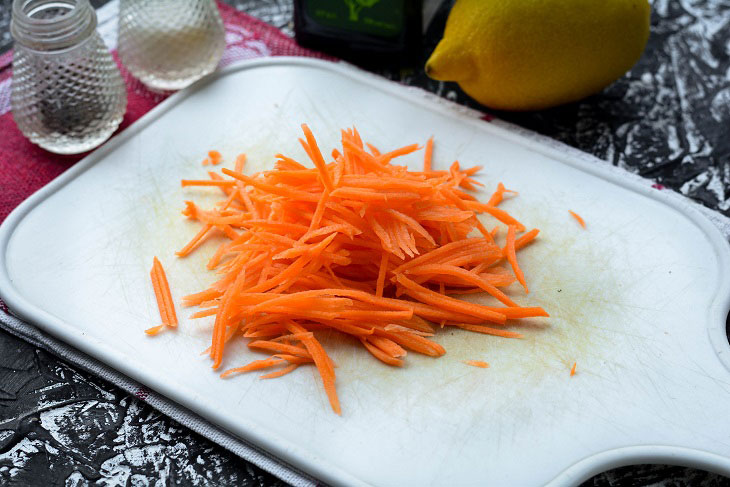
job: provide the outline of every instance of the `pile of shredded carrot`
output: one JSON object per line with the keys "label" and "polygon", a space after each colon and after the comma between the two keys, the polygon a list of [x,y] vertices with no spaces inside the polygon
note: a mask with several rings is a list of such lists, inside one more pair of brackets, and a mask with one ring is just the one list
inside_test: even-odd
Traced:
{"label": "pile of shredded carrot", "polygon": [[[498,207],[504,198],[516,194],[500,184],[486,203],[466,192],[482,185],[471,178],[480,168],[462,169],[457,161],[447,170],[432,170],[433,139],[425,144],[423,171],[409,171],[407,167],[394,164],[395,159],[421,150],[415,143],[384,153],[362,141],[355,128],[341,131],[341,149],[334,149],[326,160],[309,128],[302,124],[304,138],[299,141],[315,167],[310,168],[291,158],[278,153],[274,169],[250,175],[244,175],[245,155],[238,156],[233,170],[222,168],[224,176],[211,171],[209,180],[182,180],[182,186],[218,186],[226,197],[212,209],[203,209],[188,200],[183,214],[203,224],[196,236],[176,254],[183,258],[213,236],[226,237],[206,265],[221,277],[206,290],[184,297],[183,305],[201,307],[192,317],[215,316],[212,344],[208,351],[215,369],[220,367],[227,343],[239,336],[249,340],[249,348],[269,353],[270,357],[224,372],[222,376],[280,366],[262,378],[280,377],[305,364],[313,364],[318,370],[333,411],[341,413],[335,386],[335,365],[316,336],[320,330],[335,330],[358,340],[367,351],[385,364],[402,367],[407,351],[438,357],[446,350],[432,339],[436,324],[504,337],[522,336],[503,327],[524,318],[549,316],[541,307],[521,307],[500,289],[517,280],[527,293],[528,287],[516,254],[537,236],[538,229],[527,232],[519,221]],[[496,301],[490,306],[461,301],[457,295],[488,292]],[[496,226],[488,231],[476,216],[482,214],[491,216]],[[506,226],[503,246],[494,242],[500,225]]]}

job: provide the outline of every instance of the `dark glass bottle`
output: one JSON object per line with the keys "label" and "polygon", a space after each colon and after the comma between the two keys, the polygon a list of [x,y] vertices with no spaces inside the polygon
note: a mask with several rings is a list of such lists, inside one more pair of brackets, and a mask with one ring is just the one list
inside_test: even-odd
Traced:
{"label": "dark glass bottle", "polygon": [[295,29],[297,42],[304,46],[329,53],[357,64],[374,66],[383,65],[407,65],[418,61],[421,44],[422,22],[422,0],[295,0]]}

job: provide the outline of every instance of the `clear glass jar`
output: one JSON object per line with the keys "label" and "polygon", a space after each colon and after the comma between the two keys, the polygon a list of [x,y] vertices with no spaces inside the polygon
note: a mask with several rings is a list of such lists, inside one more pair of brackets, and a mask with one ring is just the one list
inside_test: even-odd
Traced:
{"label": "clear glass jar", "polygon": [[132,74],[150,88],[158,90],[177,90],[185,87],[215,69],[225,49],[225,34],[220,14],[213,0],[121,0],[119,14],[118,50],[122,63]]}
{"label": "clear glass jar", "polygon": [[75,154],[93,149],[108,139],[120,124],[126,109],[126,89],[117,65],[96,30],[97,21],[95,11],[86,0],[14,0],[10,32],[15,40],[11,104],[14,119],[21,132],[34,143],[52,152],[62,154]]}

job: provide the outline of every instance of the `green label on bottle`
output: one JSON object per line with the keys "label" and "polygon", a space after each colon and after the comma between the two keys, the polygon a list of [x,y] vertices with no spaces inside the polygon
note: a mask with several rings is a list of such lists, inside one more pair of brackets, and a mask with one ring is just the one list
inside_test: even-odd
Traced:
{"label": "green label on bottle", "polygon": [[404,13],[403,0],[306,0],[306,12],[310,18],[323,26],[349,31],[355,31],[383,37],[391,37],[399,35],[403,29]]}

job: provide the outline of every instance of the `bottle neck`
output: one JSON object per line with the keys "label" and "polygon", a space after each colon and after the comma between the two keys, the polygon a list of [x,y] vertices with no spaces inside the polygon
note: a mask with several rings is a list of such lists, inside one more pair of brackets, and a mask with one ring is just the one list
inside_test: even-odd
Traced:
{"label": "bottle neck", "polygon": [[53,51],[67,49],[76,45],[85,40],[93,34],[96,28],[97,20],[95,12],[87,0],[14,0],[13,4],[11,26],[11,33],[16,42],[27,48],[42,51]]}

